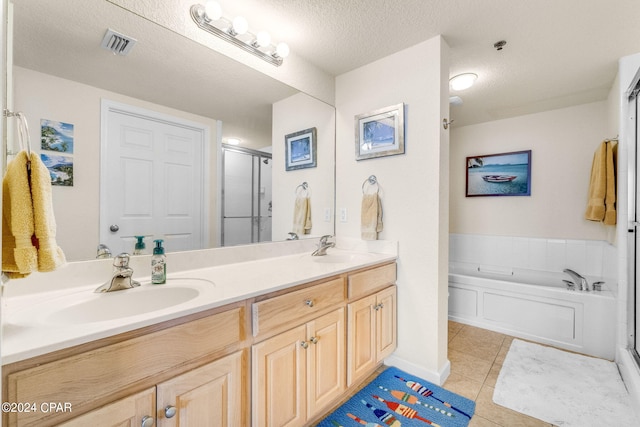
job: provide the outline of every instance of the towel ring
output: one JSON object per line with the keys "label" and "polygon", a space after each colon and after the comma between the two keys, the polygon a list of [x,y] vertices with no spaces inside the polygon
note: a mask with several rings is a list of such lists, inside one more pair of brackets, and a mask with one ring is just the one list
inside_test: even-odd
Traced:
{"label": "towel ring", "polygon": [[375,175],[371,175],[363,182],[362,186],[362,190],[363,194],[367,194],[365,192],[365,185],[369,184],[369,186],[373,186],[374,184],[376,187],[376,191],[374,192],[378,193],[379,191],[379,187],[377,179]]}
{"label": "towel ring", "polygon": [[[305,195],[303,196],[309,197],[310,193],[309,186],[307,182],[303,182],[303,183],[297,186],[294,192],[295,195],[298,196]],[[298,190],[303,189],[300,191]]]}

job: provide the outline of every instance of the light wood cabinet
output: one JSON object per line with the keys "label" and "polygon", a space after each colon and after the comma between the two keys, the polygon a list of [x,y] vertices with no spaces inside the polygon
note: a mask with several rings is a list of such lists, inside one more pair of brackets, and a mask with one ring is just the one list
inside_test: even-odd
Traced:
{"label": "light wood cabinet", "polygon": [[[76,414],[92,414],[87,416],[101,418],[91,412],[113,404],[117,415],[104,417],[102,424],[89,423],[83,425],[121,425],[116,422],[128,411],[131,420],[140,418],[131,408],[139,408],[139,403],[133,404],[130,395],[142,389],[155,386],[176,376],[184,374],[188,379],[194,368],[199,368],[196,375],[201,382],[205,376],[205,365],[219,373],[228,367],[214,361],[228,355],[237,365],[226,378],[241,381],[242,361],[245,350],[241,350],[245,337],[245,306],[237,304],[232,308],[190,321],[131,337],[127,334],[116,342],[104,345],[88,351],[64,352],[60,357],[46,363],[41,363],[36,359],[25,368],[20,368],[6,375],[3,382],[5,401],[14,402],[64,402],[71,406],[72,411],[52,411],[16,412],[4,414],[3,426],[48,426],[71,421]],[[237,395],[237,389],[228,389],[229,398]],[[150,415],[155,418],[156,410],[139,415]],[[233,397],[232,403],[237,403],[240,399]],[[228,424],[234,427],[241,424]]]}
{"label": "light wood cabinet", "polygon": [[124,398],[60,424],[64,427],[123,427],[127,427],[207,426],[234,427],[242,425],[241,401],[242,397],[242,352],[238,352],[164,382],[137,394]]}
{"label": "light wood cabinet", "polygon": [[164,382],[157,386],[157,427],[184,426],[205,426],[234,427],[243,425],[242,418],[242,386],[243,382],[242,367],[242,352],[238,352]]}
{"label": "light wood cabinet", "polygon": [[[150,388],[144,391],[117,401],[63,423],[58,426],[63,427],[84,427],[88,426],[99,427],[138,427],[142,426],[155,425],[155,421],[154,417],[156,410],[155,388]],[[149,421],[150,418],[153,422]]]}
{"label": "light wood cabinet", "polygon": [[348,304],[347,309],[348,340],[347,345],[347,386],[351,386],[373,371],[378,364],[395,350],[397,343],[396,285],[392,285],[374,294],[355,301]]}
{"label": "light wood cabinet", "polygon": [[253,410],[252,417],[254,426],[284,427],[301,426],[338,398],[345,390],[345,318],[343,307],[254,345],[252,351],[252,398]]}

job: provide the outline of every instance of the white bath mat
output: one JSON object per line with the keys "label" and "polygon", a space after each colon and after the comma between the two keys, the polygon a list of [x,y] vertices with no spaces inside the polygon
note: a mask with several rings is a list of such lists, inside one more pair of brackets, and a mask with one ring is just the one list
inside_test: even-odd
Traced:
{"label": "white bath mat", "polygon": [[605,360],[587,357],[515,339],[512,344],[499,375],[492,400],[497,404],[562,427],[579,427],[602,426],[631,427],[639,425],[632,407],[630,398],[615,364]]}

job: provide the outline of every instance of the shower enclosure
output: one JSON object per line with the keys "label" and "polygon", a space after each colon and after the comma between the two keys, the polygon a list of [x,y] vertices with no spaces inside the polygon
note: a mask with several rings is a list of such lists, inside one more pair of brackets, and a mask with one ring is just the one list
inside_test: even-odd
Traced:
{"label": "shower enclosure", "polygon": [[272,169],[271,153],[223,145],[222,150],[222,221],[221,246],[230,246],[268,241],[272,240]]}

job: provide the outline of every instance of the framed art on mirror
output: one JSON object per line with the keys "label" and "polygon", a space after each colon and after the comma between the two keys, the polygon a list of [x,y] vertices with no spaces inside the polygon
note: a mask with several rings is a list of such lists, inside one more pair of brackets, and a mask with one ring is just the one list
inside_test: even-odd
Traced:
{"label": "framed art on mirror", "polygon": [[285,136],[285,151],[286,155],[285,162],[285,167],[286,171],[308,168],[312,168],[317,166],[317,132],[316,127],[296,132]]}

